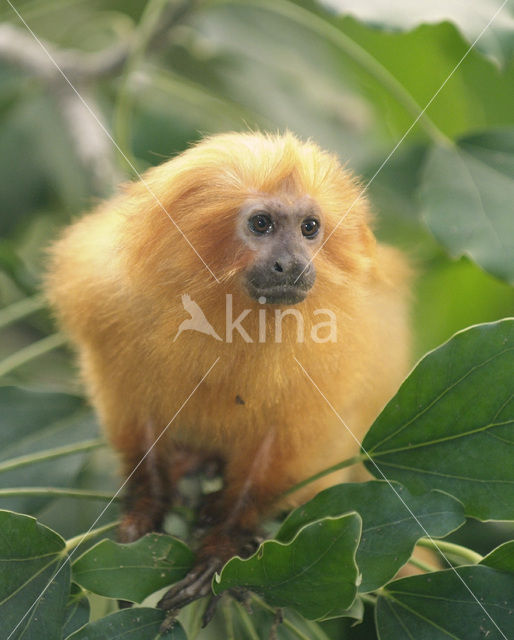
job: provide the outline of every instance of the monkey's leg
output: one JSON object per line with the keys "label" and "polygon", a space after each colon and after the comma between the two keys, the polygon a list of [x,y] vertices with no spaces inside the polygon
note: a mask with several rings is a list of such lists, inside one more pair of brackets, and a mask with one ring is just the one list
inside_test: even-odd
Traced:
{"label": "monkey's leg", "polygon": [[167,462],[162,455],[149,453],[145,458],[144,451],[141,455],[126,457],[124,461],[124,469],[127,481],[124,499],[123,516],[118,531],[118,536],[121,542],[133,542],[149,532],[161,530],[165,514],[171,505],[172,495],[172,488],[168,481],[168,475],[166,467]]}
{"label": "monkey's leg", "polygon": [[[157,606],[169,613],[161,628],[161,632],[167,630],[181,608],[202,597],[211,596],[202,618],[202,626],[205,627],[213,617],[220,597],[213,594],[211,587],[213,577],[231,557],[237,554],[243,557],[247,557],[257,550],[259,542],[253,531],[241,529],[237,526],[220,523],[212,528],[204,538],[197,556],[197,561],[193,569],[187,574],[185,578],[171,587],[160,600]],[[239,590],[241,593],[230,593],[242,601],[247,594],[245,590]]]}
{"label": "monkey's leg", "polygon": [[[262,467],[257,460],[255,467],[260,473],[254,473],[240,462],[234,473],[228,470],[224,488],[215,504],[209,504],[209,515],[214,520],[213,525],[203,539],[197,555],[197,563],[191,572],[182,580],[171,587],[157,605],[164,610],[174,612],[198,598],[211,594],[211,583],[213,575],[233,556],[238,554],[244,557],[250,555],[257,549],[259,540],[256,535],[257,527],[262,515],[268,511],[279,493],[286,488],[286,480],[275,475],[271,480],[265,470],[271,460],[267,460]],[[242,454],[241,462],[249,458]]]}
{"label": "monkey's leg", "polygon": [[165,516],[177,494],[177,485],[182,476],[199,465],[200,460],[198,456],[187,450],[178,448],[170,450],[154,447],[144,451],[139,451],[137,455],[132,454],[124,457],[124,468],[127,479],[124,513],[118,532],[119,538],[122,542],[132,542],[149,532],[161,530]]}
{"label": "monkey's leg", "polygon": [[[125,455],[123,459],[124,472],[127,480],[125,493],[122,519],[118,529],[118,539],[124,543],[129,543],[138,539],[147,533],[160,530],[166,513],[171,503],[171,493],[168,485],[165,461],[162,455],[140,453],[136,455]],[[118,600],[118,605],[120,609],[131,607],[134,603],[124,600]]]}

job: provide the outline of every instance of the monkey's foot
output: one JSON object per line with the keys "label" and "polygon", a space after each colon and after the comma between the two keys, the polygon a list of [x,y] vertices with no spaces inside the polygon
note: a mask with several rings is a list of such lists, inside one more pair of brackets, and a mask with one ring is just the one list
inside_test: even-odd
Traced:
{"label": "monkey's foot", "polygon": [[122,543],[128,543],[136,541],[147,533],[152,532],[161,531],[162,518],[161,513],[157,516],[153,514],[149,515],[141,511],[132,511],[125,514],[124,515],[118,528],[118,540]]}
{"label": "monkey's foot", "polygon": [[157,606],[166,611],[177,611],[188,604],[202,597],[212,594],[211,585],[212,579],[215,573],[223,564],[221,559],[213,557],[209,557],[195,567],[187,574],[185,578],[174,585],[170,588],[159,602]]}

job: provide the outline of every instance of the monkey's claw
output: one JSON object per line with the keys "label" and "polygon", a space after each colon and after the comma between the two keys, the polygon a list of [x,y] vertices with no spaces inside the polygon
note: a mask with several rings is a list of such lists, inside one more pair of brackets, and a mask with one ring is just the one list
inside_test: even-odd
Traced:
{"label": "monkey's claw", "polygon": [[209,599],[208,603],[204,612],[202,616],[202,628],[205,628],[213,618],[216,611],[217,605],[222,596],[223,595],[214,595],[212,594]]}
{"label": "monkey's claw", "polygon": [[223,564],[220,559],[211,557],[198,565],[188,573],[184,579],[180,581],[170,588],[159,602],[157,606],[166,611],[176,611],[196,600],[212,593],[211,588],[211,583],[213,575]]}

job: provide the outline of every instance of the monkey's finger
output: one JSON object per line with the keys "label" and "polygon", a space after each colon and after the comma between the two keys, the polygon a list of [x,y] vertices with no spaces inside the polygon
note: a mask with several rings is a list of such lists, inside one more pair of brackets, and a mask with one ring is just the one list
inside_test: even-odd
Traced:
{"label": "monkey's finger", "polygon": [[202,628],[206,627],[212,619],[216,611],[217,605],[222,596],[220,595],[211,595],[208,602],[207,606],[202,616]]}
{"label": "monkey's finger", "polygon": [[167,604],[180,595],[186,595],[189,591],[191,586],[195,586],[197,582],[197,579],[200,574],[198,567],[189,572],[185,577],[170,588],[164,595],[158,603],[157,607],[167,610],[172,608]]}
{"label": "monkey's finger", "polygon": [[211,593],[211,584],[212,578],[215,572],[222,564],[220,560],[216,558],[211,558],[206,561],[194,569],[182,580],[173,586],[163,597],[159,602],[157,606],[162,609],[166,610],[179,609],[196,600]]}

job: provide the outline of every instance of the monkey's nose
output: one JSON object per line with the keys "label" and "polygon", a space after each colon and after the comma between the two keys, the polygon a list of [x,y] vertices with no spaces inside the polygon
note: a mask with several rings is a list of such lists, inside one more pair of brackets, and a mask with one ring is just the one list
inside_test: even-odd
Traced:
{"label": "monkey's nose", "polygon": [[310,280],[313,270],[314,272],[313,266],[309,261],[302,259],[297,259],[285,257],[273,262],[271,269],[275,282],[294,285],[299,278]]}

